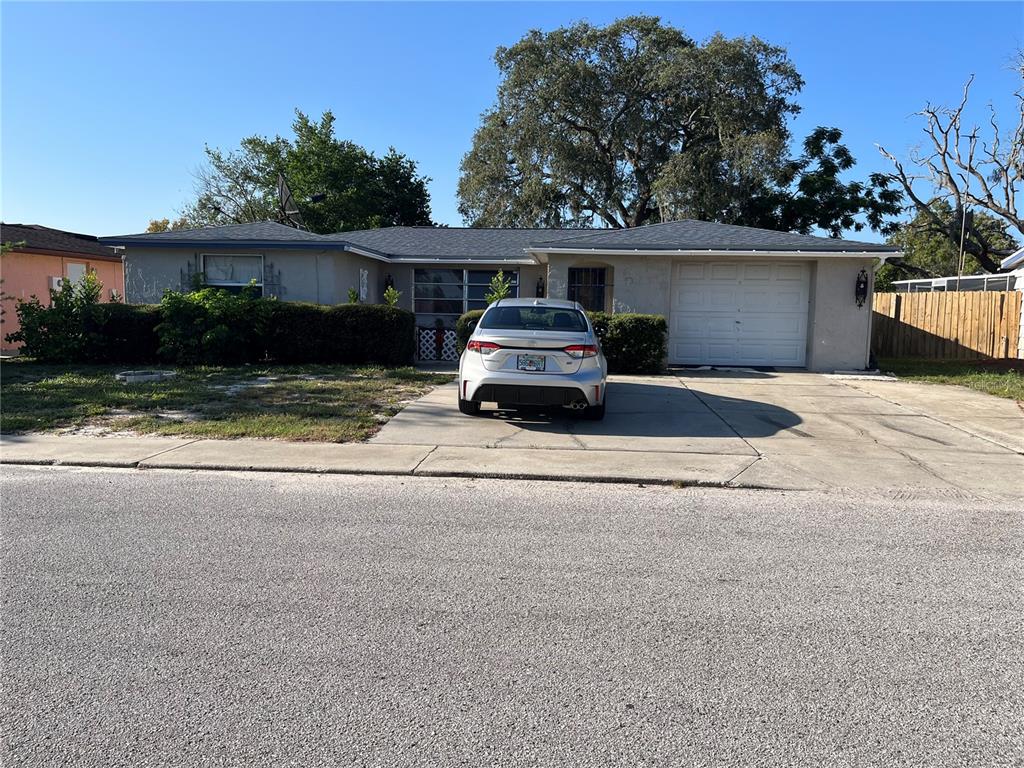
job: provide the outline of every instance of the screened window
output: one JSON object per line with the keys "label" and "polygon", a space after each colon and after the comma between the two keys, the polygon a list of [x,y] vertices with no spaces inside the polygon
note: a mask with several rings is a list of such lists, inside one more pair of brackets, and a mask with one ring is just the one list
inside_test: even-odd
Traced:
{"label": "screened window", "polygon": [[205,283],[211,286],[232,289],[240,289],[254,282],[261,290],[263,282],[263,257],[259,255],[216,255],[208,254],[203,256],[203,274]]}
{"label": "screened window", "polygon": [[[415,269],[413,289],[414,310],[422,323],[433,325],[439,320],[446,327],[453,327],[458,316],[471,309],[484,309],[488,305],[484,297],[488,291],[491,279],[497,275],[497,270],[424,269]],[[503,274],[511,283],[511,297],[519,297],[518,271],[503,270]]]}
{"label": "screened window", "polygon": [[587,311],[605,311],[606,291],[608,287],[606,280],[607,273],[606,268],[568,268],[568,291],[567,298],[580,303]]}

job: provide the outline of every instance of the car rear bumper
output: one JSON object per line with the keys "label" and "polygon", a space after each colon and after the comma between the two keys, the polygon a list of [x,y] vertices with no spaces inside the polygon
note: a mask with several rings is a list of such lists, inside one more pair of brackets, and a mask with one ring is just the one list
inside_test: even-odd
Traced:
{"label": "car rear bumper", "polygon": [[545,374],[488,374],[479,370],[468,370],[464,365],[459,384],[463,399],[479,402],[496,402],[514,405],[534,405],[555,406],[570,405],[584,399],[589,406],[599,405],[604,399],[605,379],[601,369],[582,370],[574,374],[565,376]]}
{"label": "car rear bumper", "polygon": [[485,384],[476,388],[472,400],[479,402],[492,402],[515,405],[556,406],[567,406],[582,400],[589,400],[581,389],[573,387],[543,386],[520,386],[504,384]]}

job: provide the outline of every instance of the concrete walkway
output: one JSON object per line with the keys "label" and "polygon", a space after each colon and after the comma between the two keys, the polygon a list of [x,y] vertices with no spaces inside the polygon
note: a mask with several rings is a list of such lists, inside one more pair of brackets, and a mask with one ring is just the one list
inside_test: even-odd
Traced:
{"label": "concrete walkway", "polygon": [[609,388],[608,414],[603,422],[584,421],[562,414],[488,412],[476,418],[457,413],[455,385],[439,387],[397,415],[367,444],[294,443],[264,440],[227,440],[64,436],[47,434],[4,437],[0,446],[0,462],[120,467],[516,478],[682,484],[798,490],[878,490],[901,495],[941,492],[981,498],[1024,498],[1024,414],[1017,403],[958,388],[879,380],[848,379],[805,373],[688,371],[657,377],[614,377]]}

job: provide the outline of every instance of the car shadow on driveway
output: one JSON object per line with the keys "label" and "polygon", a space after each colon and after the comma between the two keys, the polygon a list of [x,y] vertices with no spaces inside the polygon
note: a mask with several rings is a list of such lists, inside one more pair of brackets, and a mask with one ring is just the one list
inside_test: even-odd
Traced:
{"label": "car shadow on driveway", "polygon": [[737,438],[738,434],[722,415],[740,412],[748,413],[742,437],[768,437],[801,424],[802,419],[792,411],[772,404],[719,395],[697,389],[645,381],[609,381],[605,419],[598,421],[590,421],[577,414],[561,408],[510,410],[488,410],[486,405],[478,418],[501,421],[524,430],[549,433],[567,432],[581,436],[615,438]]}
{"label": "car shadow on driveway", "polygon": [[370,442],[376,443],[495,448],[554,448],[571,449],[715,453],[757,456],[757,452],[745,438],[769,437],[802,423],[798,414],[774,404],[718,395],[695,386],[687,387],[672,376],[613,377],[608,384],[607,413],[602,421],[590,421],[564,409],[496,410],[494,404],[485,404],[478,416],[462,415],[457,408],[458,386],[454,383],[438,387],[394,416]]}

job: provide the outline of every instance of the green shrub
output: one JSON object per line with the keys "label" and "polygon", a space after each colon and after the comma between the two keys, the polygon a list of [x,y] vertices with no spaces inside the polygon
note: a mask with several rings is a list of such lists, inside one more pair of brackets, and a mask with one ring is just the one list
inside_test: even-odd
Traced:
{"label": "green shrub", "polygon": [[246,287],[236,294],[219,288],[207,288],[187,293],[166,291],[160,305],[161,322],[156,326],[160,357],[170,362],[183,365],[206,364],[222,365],[257,361],[265,357],[271,307],[274,301],[257,297],[255,287]]}
{"label": "green shrub", "polygon": [[128,305],[120,303],[98,304],[85,328],[90,339],[89,361],[107,363],[136,363],[156,361],[159,343],[155,327],[161,322],[160,305]]}
{"label": "green shrub", "polygon": [[311,304],[281,302],[274,305],[270,320],[271,332],[267,341],[268,356],[277,362],[300,363],[314,362],[348,364],[408,365],[412,362],[415,350],[415,316],[407,310],[384,305],[349,305],[323,306]]}
{"label": "green shrub", "polygon": [[[609,323],[613,315],[605,312],[592,311],[587,313],[589,319],[599,339],[604,340],[608,334]],[[607,357],[607,351],[605,353]]]}
{"label": "green shrub", "polygon": [[661,315],[588,313],[599,337],[611,373],[626,374],[659,373],[663,368],[666,355],[667,325],[665,318]]}
{"label": "green shrub", "polygon": [[[666,355],[667,325],[664,316],[639,314],[612,314],[601,312],[587,312],[588,316],[601,343],[611,373],[624,374],[657,373],[662,371]],[[473,310],[461,315],[456,324],[457,347],[460,355],[485,310]]]}
{"label": "green shrub", "polygon": [[72,283],[65,277],[59,289],[49,290],[50,304],[45,306],[35,295],[27,300],[19,300],[15,308],[20,327],[17,331],[6,335],[6,340],[13,343],[22,342],[22,354],[44,361],[57,362],[88,362],[91,349],[90,338],[87,330],[98,307],[102,286],[93,272],[88,272],[78,283]]}
{"label": "green shrub", "polygon": [[457,348],[459,355],[463,351],[479,320],[482,316],[485,310],[470,310],[459,317],[456,324],[456,332]]}

